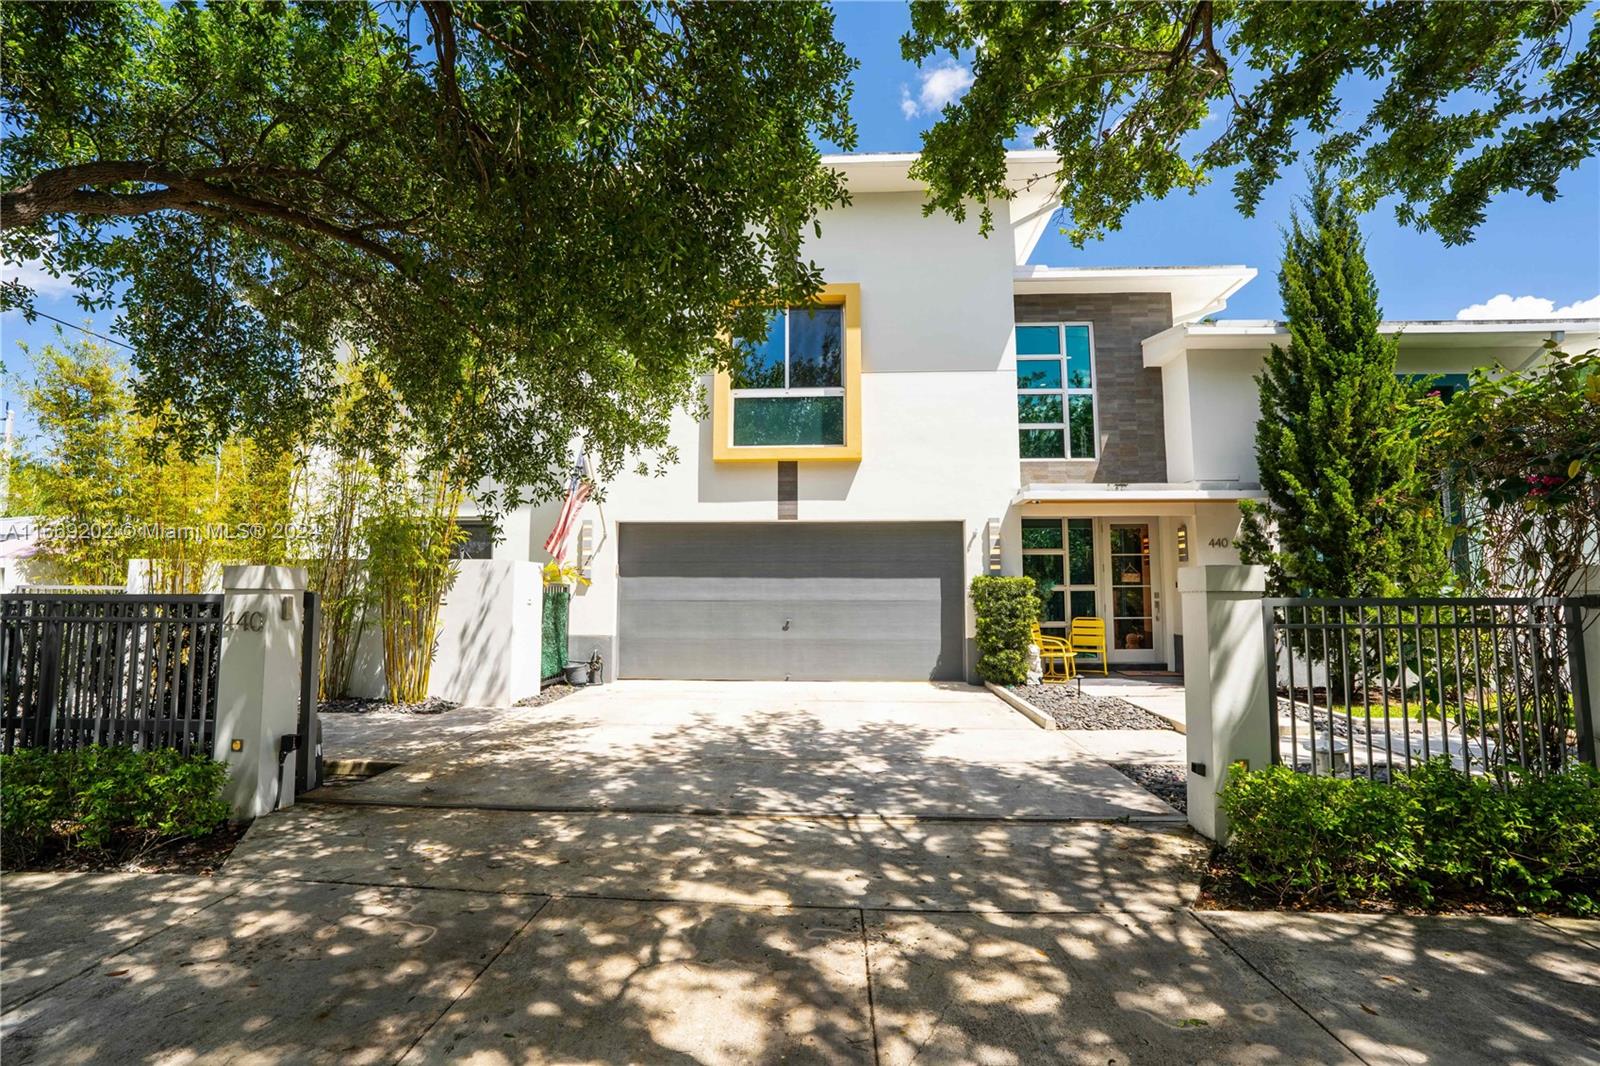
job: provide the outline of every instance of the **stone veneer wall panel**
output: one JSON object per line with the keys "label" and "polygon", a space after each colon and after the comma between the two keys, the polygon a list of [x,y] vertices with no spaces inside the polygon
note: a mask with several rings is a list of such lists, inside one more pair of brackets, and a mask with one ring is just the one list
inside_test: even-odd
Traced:
{"label": "stone veneer wall panel", "polygon": [[1162,293],[1116,293],[1108,294],[1020,294],[1014,295],[1015,323],[1090,322],[1093,326],[1099,437],[1096,461],[1022,460],[1021,483],[1123,483],[1166,482],[1167,474],[1161,370],[1143,367],[1141,342],[1172,325],[1170,295]]}

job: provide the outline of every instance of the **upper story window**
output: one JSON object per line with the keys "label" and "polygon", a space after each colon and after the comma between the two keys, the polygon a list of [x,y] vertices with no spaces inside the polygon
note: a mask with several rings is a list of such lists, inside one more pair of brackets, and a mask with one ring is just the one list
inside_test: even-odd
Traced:
{"label": "upper story window", "polygon": [[1062,323],[1047,325],[1018,325],[1015,329],[1020,454],[1023,459],[1094,459],[1096,454],[1095,410],[1092,327],[1085,323]]}
{"label": "upper story window", "polygon": [[719,462],[760,462],[777,460],[858,461],[861,457],[861,320],[859,284],[832,283],[823,285],[813,304],[779,309],[770,315],[767,336],[760,341],[734,340],[744,358],[733,371],[716,374],[713,396],[713,458]]}
{"label": "upper story window", "polygon": [[751,446],[838,445],[844,444],[843,309],[837,306],[789,307],[771,314],[767,338],[759,344],[739,343],[746,353],[744,364],[734,372],[732,381],[733,415],[732,435],[734,447]]}
{"label": "upper story window", "polygon": [[463,560],[492,559],[495,534],[494,524],[486,520],[462,519],[456,523],[465,536],[454,548],[454,558]]}

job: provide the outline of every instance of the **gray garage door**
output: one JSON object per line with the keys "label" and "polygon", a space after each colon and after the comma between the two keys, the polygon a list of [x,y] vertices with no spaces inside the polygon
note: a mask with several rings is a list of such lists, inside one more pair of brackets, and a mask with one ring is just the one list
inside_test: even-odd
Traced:
{"label": "gray garage door", "polygon": [[845,680],[959,679],[962,675],[963,615],[963,555],[960,523],[832,524],[629,524],[620,530],[619,676],[646,678]]}

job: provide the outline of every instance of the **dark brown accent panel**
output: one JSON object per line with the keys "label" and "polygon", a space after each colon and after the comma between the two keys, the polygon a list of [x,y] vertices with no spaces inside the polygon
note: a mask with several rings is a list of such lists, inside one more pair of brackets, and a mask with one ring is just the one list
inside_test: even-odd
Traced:
{"label": "dark brown accent panel", "polygon": [[1161,371],[1143,367],[1141,342],[1172,325],[1170,295],[1163,293],[1117,293],[1109,294],[1018,294],[1014,296],[1015,323],[1091,322],[1093,329],[1098,421],[1097,461],[1089,462],[1058,460],[1024,460],[1021,464],[1022,482],[1093,482],[1104,483],[1163,482],[1167,480]]}
{"label": "dark brown accent panel", "polygon": [[777,494],[778,512],[777,517],[781,520],[798,520],[798,461],[780,461],[777,465]]}

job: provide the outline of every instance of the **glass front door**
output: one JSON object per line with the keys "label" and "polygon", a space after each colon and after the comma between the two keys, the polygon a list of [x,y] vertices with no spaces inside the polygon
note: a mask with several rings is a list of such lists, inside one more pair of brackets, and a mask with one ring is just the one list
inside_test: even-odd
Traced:
{"label": "glass front door", "polygon": [[1041,628],[1046,635],[1065,637],[1073,618],[1098,618],[1104,621],[1110,661],[1130,666],[1165,662],[1166,648],[1161,612],[1160,551],[1152,552],[1152,540],[1159,528],[1155,521],[1079,517],[1024,517],[1021,521],[1023,574],[1037,581],[1041,600]]}
{"label": "glass front door", "polygon": [[1152,527],[1149,522],[1108,522],[1109,604],[1111,619],[1109,639],[1112,660],[1129,663],[1154,662],[1157,658],[1156,636],[1155,583],[1152,566],[1151,543]]}

